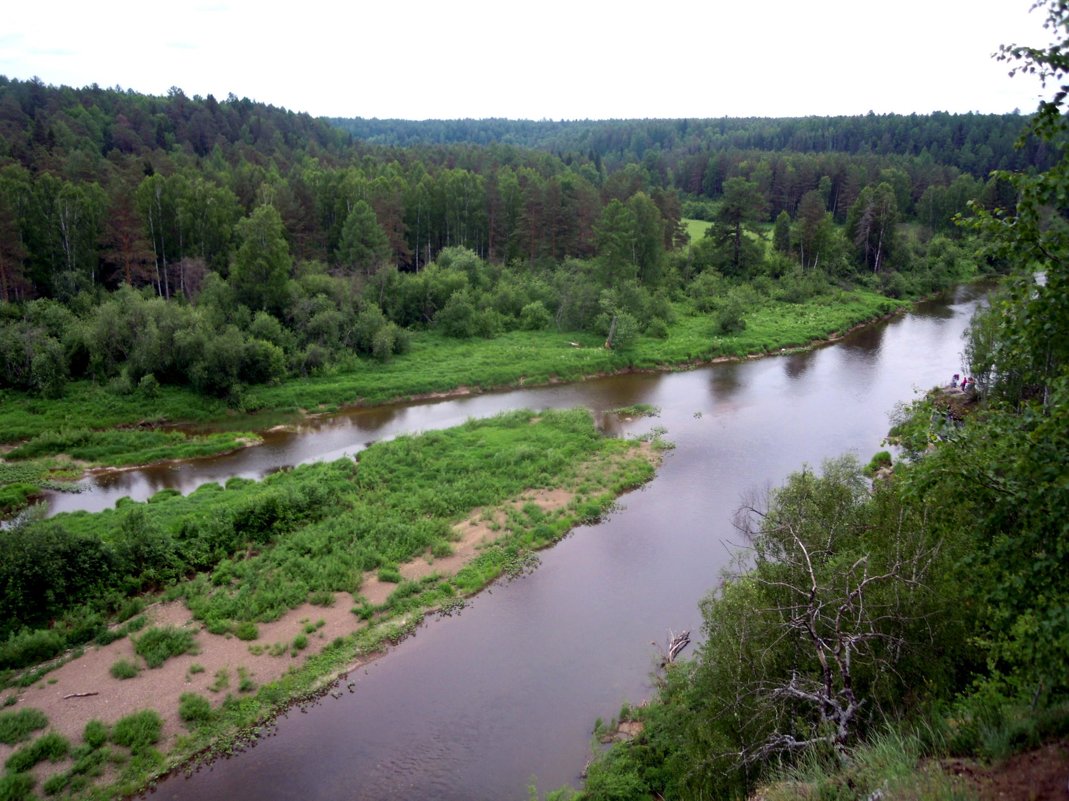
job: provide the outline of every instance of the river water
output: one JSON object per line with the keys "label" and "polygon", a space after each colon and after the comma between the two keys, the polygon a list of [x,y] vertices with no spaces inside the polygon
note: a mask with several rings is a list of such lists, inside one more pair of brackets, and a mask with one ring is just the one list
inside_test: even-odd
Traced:
{"label": "river water", "polygon": [[[541,556],[541,566],[522,578],[497,584],[471,601],[459,616],[430,621],[387,655],[350,676],[354,690],[279,719],[274,734],[242,754],[195,773],[163,782],[156,797],[186,801],[415,799],[522,801],[533,784],[542,792],[579,781],[591,747],[592,723],[615,716],[622,704],[650,696],[649,676],[670,629],[701,632],[698,603],[732,561],[733,513],[746,497],[780,483],[792,471],[847,452],[866,460],[881,447],[893,406],[961,371],[962,332],[983,294],[979,288],[961,287],[946,300],[922,303],[910,313],[812,351],[668,374],[627,375],[581,383],[350,412],[310,422],[296,432],[270,435],[264,445],[233,456],[98,478],[89,493],[54,498],[53,509],[106,507],[123,494],[143,498],[167,486],[187,491],[198,484],[237,475],[256,477],[283,465],[356,453],[369,443],[401,433],[441,428],[508,409],[587,406],[611,434],[630,435],[661,425],[674,445],[652,483],[622,498],[620,508],[598,525],[582,527]],[[660,407],[658,418],[621,421],[606,410],[644,402]]]}

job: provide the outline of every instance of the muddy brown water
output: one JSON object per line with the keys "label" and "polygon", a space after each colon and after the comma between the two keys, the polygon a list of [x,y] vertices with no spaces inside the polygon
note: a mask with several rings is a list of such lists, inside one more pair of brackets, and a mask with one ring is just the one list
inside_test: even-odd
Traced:
{"label": "muddy brown water", "polygon": [[[866,460],[881,447],[893,406],[961,371],[962,332],[982,296],[982,289],[962,286],[945,300],[923,303],[904,316],[861,330],[836,344],[811,351],[677,373],[629,375],[581,383],[355,411],[309,422],[296,432],[269,435],[264,445],[232,456],[97,478],[90,493],[55,498],[53,509],[107,507],[123,494],[142,499],[167,486],[187,491],[205,481],[221,481],[233,475],[256,477],[287,464],[354,454],[371,442],[404,433],[441,428],[508,409],[587,406],[612,434],[633,435],[661,425],[675,445],[650,485],[623,497],[619,509],[598,525],[582,527],[542,555],[540,567],[522,578],[497,584],[473,600],[459,616],[430,621],[384,657],[350,676],[354,690],[281,718],[272,735],[243,753],[186,777],[174,777],[160,784],[155,797],[185,801],[288,799],[434,799],[464,801],[526,799],[532,784],[541,792],[578,782],[590,754],[593,722],[614,717],[624,702],[637,702],[650,695],[649,676],[670,629],[701,632],[698,604],[731,561],[734,511],[746,496],[778,484],[792,471],[847,452]],[[620,420],[607,409],[645,402],[661,409],[656,419]]]}

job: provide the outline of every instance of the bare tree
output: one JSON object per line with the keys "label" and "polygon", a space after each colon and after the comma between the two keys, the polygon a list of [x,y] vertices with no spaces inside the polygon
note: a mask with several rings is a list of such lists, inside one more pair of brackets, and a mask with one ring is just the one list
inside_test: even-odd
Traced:
{"label": "bare tree", "polygon": [[874,555],[859,547],[858,530],[871,528],[864,515],[866,498],[844,496],[840,505],[826,503],[819,516],[793,498],[773,493],[762,510],[753,504],[742,507],[735,524],[750,540],[752,560],[745,579],[753,582],[757,596],[769,605],[753,610],[777,631],[779,640],[766,646],[793,655],[770,674],[754,673],[751,682],[737,689],[749,697],[746,706],[764,707],[774,724],[757,740],[745,745],[737,756],[745,763],[759,762],[779,753],[794,752],[820,745],[827,746],[842,755],[862,723],[866,707],[872,702],[865,696],[881,675],[893,674],[908,642],[905,632],[915,630],[924,614],[916,599],[938,552],[938,543],[928,543],[922,528],[900,511],[882,537],[889,545]]}

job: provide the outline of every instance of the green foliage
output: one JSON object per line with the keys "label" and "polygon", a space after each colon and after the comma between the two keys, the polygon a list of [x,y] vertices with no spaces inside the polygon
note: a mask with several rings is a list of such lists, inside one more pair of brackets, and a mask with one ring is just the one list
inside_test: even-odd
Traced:
{"label": "green foliage", "polygon": [[369,274],[377,268],[387,259],[390,249],[390,243],[378,222],[374,212],[365,200],[357,200],[345,220],[337,254],[338,260],[348,271]]}
{"label": "green foliage", "polygon": [[110,735],[108,728],[105,724],[98,720],[90,720],[86,725],[83,732],[83,741],[89,748],[96,749],[102,747],[107,741]]}
{"label": "green foliage", "polygon": [[34,798],[32,791],[35,781],[32,775],[25,773],[17,773],[0,776],[0,801],[29,801]]}
{"label": "green foliage", "polygon": [[63,454],[98,465],[111,466],[152,463],[169,459],[186,459],[212,455],[238,449],[245,442],[258,440],[257,435],[247,432],[231,432],[215,434],[187,436],[177,431],[141,430],[93,431],[85,429],[69,429],[43,433],[9,452],[5,458],[18,460]]}
{"label": "green foliage", "polygon": [[212,693],[217,693],[229,687],[230,681],[230,674],[228,669],[223,668],[215,672],[213,683],[208,688]]}
{"label": "green foliage", "polygon": [[703,600],[704,643],[692,663],[668,666],[658,703],[643,712],[644,735],[590,768],[598,789],[591,798],[614,797],[615,785],[675,797],[697,797],[747,792],[772,764],[795,764],[802,754],[813,760],[839,761],[885,720],[907,715],[917,706],[952,693],[961,671],[977,662],[964,634],[972,613],[959,602],[968,577],[958,572],[961,533],[930,528],[930,521],[899,494],[895,483],[870,490],[855,460],[843,459],[827,463],[819,476],[806,469],[770,495],[767,506],[745,512],[738,522],[751,544],[744,569]]}
{"label": "green foliage", "polygon": [[726,301],[718,306],[715,318],[715,333],[722,335],[731,335],[740,333],[746,329],[743,304],[735,297],[729,297]]}
{"label": "green foliage", "polygon": [[255,623],[248,621],[242,621],[235,626],[234,633],[237,638],[244,641],[249,641],[258,639],[259,635],[259,630]]}
{"label": "green foliage", "polygon": [[70,744],[68,740],[57,733],[51,732],[38,738],[29,744],[18,749],[5,761],[5,768],[12,773],[16,773],[28,771],[40,762],[47,760],[57,762],[67,756],[70,751]]}
{"label": "green foliage", "polygon": [[863,472],[866,476],[871,477],[881,470],[892,466],[892,458],[890,453],[886,450],[882,450],[873,455],[869,462],[865,467]]}
{"label": "green foliage", "polygon": [[14,711],[6,711],[0,712],[0,743],[10,745],[27,740],[32,732],[43,728],[48,725],[47,717],[39,709],[27,708]]}
{"label": "green foliage", "polygon": [[149,668],[158,668],[170,658],[188,653],[194,649],[194,633],[187,629],[181,629],[168,626],[151,628],[139,637],[133,640],[135,652],[144,659]]}
{"label": "green foliage", "polygon": [[272,205],[262,205],[255,209],[250,216],[240,221],[236,229],[241,243],[236,253],[231,280],[238,301],[255,310],[277,311],[284,308],[286,285],[292,266],[288,246],[285,240],[283,222],[277,210]]}
{"label": "green foliage", "polygon": [[162,731],[163,722],[158,713],[153,710],[143,710],[124,717],[117,721],[112,728],[110,737],[112,742],[118,745],[126,747],[136,754],[144,751],[159,741]]}
{"label": "green foliage", "polygon": [[115,679],[129,679],[137,677],[140,671],[136,664],[122,658],[111,665],[109,672]]}
{"label": "green foliage", "polygon": [[185,723],[198,724],[208,722],[212,719],[213,713],[210,701],[206,698],[194,693],[184,693],[180,696],[179,711],[179,716]]}

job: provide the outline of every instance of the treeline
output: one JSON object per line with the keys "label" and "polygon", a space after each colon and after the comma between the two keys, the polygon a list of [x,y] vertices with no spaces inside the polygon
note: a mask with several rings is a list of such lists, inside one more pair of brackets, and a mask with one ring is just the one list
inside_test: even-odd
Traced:
{"label": "treeline", "polygon": [[642,163],[653,172],[679,171],[675,166],[691,154],[742,150],[789,153],[838,153],[854,155],[913,156],[981,177],[996,169],[1016,170],[1049,166],[1054,154],[1043,142],[1033,142],[1022,149],[1015,146],[1024,120],[1019,114],[954,114],[939,112],[928,115],[873,114],[837,117],[576,121],[484,119],[408,121],[333,117],[330,122],[360,140],[380,145],[403,146],[503,143],[550,151],[569,161],[581,157],[613,169],[627,163]]}
{"label": "treeline", "polygon": [[[737,177],[752,182],[764,199],[757,221],[772,221],[783,212],[795,220],[807,193],[815,192],[840,225],[867,186],[890,185],[900,219],[951,232],[951,218],[969,199],[1006,207],[1013,195],[985,177],[988,166],[1042,166],[1045,153],[1009,148],[1012,117],[965,117],[895,118],[823,119],[828,148],[769,151],[798,136],[764,131],[819,125],[816,121],[627,122],[584,123],[585,138],[599,141],[552,153],[503,143],[424,144],[402,148],[368,144],[310,117],[242,99],[189,98],[175,88],[165,99],[94,87],[79,90],[0,78],[0,299],[69,298],[86,288],[152,284],[162,297],[186,293],[186,273],[210,269],[225,276],[238,244],[238,223],[264,204],[277,209],[293,260],[315,259],[338,271],[369,272],[384,264],[415,271],[434,260],[443,247],[462,246],[495,263],[549,261],[596,256],[596,224],[611,201],[626,203],[640,191],[654,201],[661,215],[666,248],[682,244],[681,216],[710,218],[727,182]],[[967,172],[950,157],[973,139],[992,152]],[[665,140],[662,149],[615,142],[625,134],[637,140]],[[704,136],[718,125],[734,137],[729,143]],[[936,140],[954,144],[943,161],[933,156]],[[656,133],[675,130],[678,141]]]}
{"label": "treeline", "polygon": [[[386,360],[406,350],[412,329],[434,328],[452,337],[492,336],[501,331],[550,328],[596,332],[621,349],[640,335],[667,337],[679,304],[715,317],[718,332],[737,331],[756,296],[805,301],[834,283],[863,282],[896,297],[930,290],[962,275],[967,258],[951,217],[973,199],[982,207],[1012,207],[1016,197],[1007,181],[979,178],[921,156],[693,149],[671,164],[647,158],[613,167],[597,156],[563,156],[509,144],[393,147],[366,144],[316,119],[242,99],[189,98],[176,88],[164,99],[95,87],[78,90],[0,78],[0,302],[0,386],[56,396],[71,378],[108,382],[120,394],[175,383],[240,402],[241,387],[342,367],[363,356]],[[708,235],[688,245],[683,216],[710,221]],[[735,291],[737,283],[764,281],[754,292]],[[966,117],[963,131],[983,121]]]}

